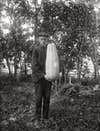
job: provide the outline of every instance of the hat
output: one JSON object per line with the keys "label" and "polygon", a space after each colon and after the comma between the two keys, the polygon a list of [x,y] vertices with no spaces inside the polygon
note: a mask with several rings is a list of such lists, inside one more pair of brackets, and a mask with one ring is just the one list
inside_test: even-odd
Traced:
{"label": "hat", "polygon": [[41,37],[49,37],[49,34],[45,32],[39,32],[38,35],[39,37],[43,36]]}

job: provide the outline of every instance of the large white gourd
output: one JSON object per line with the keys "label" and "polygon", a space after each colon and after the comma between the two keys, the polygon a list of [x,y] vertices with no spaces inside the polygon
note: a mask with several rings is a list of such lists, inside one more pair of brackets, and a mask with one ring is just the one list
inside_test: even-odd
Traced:
{"label": "large white gourd", "polygon": [[45,68],[46,66],[46,78],[50,80],[54,80],[58,78],[59,74],[59,59],[57,51],[56,46],[54,43],[49,43],[51,44],[48,44],[47,48],[46,59],[46,63]]}

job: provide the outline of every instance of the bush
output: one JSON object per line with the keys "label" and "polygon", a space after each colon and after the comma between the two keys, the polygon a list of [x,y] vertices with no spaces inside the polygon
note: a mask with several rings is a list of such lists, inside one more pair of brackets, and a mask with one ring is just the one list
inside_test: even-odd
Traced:
{"label": "bush", "polygon": [[71,84],[63,84],[60,91],[59,92],[60,95],[65,95],[63,94],[72,95],[77,95],[75,94],[79,93],[81,86],[79,83],[77,83],[73,84],[69,85]]}
{"label": "bush", "polygon": [[74,84],[79,82],[80,81],[76,78],[72,77],[71,80],[72,83]]}
{"label": "bush", "polygon": [[28,82],[32,81],[32,79],[31,75],[27,75],[21,74],[19,80],[21,82]]}
{"label": "bush", "polygon": [[0,83],[3,87],[6,86],[11,85],[15,85],[16,83],[16,79],[14,77],[8,76],[0,76]]}
{"label": "bush", "polygon": [[89,80],[87,79],[81,79],[81,85],[86,86],[88,86],[89,82]]}
{"label": "bush", "polygon": [[81,85],[86,86],[96,86],[94,85],[99,84],[99,79],[93,79],[95,78],[91,79],[90,78],[86,79],[82,79],[81,81]]}

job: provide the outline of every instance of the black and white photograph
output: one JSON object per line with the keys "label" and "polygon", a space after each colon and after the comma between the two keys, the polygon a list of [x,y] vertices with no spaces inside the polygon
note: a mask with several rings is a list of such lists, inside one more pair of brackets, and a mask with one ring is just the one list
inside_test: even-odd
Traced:
{"label": "black and white photograph", "polygon": [[0,0],[0,130],[3,131],[100,131],[100,0]]}

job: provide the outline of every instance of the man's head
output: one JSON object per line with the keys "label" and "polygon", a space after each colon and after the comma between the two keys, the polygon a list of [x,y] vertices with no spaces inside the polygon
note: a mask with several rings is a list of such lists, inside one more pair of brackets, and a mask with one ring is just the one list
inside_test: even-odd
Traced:
{"label": "man's head", "polygon": [[46,46],[47,44],[48,38],[49,40],[49,35],[46,33],[43,32],[39,33],[39,34],[38,38],[40,39],[38,39],[41,46]]}

